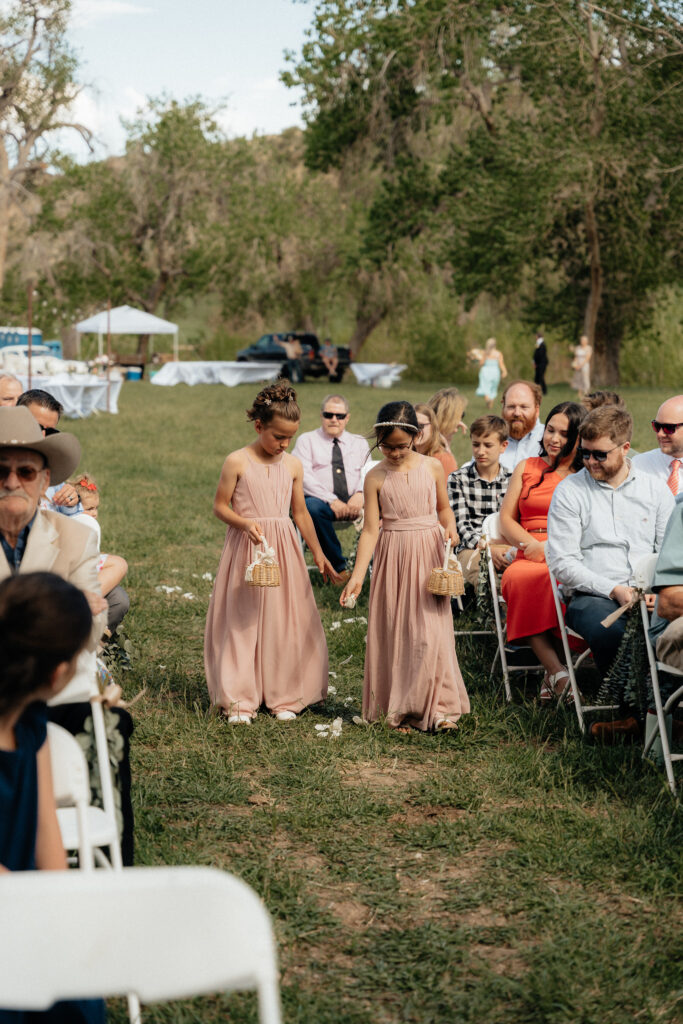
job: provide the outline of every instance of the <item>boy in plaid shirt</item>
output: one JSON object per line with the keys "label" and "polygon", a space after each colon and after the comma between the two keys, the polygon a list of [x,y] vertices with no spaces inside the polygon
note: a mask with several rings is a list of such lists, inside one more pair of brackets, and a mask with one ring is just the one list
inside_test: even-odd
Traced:
{"label": "boy in plaid shirt", "polygon": [[[484,520],[489,514],[498,513],[512,473],[500,465],[499,458],[508,445],[508,429],[504,419],[494,415],[486,415],[475,420],[470,426],[473,460],[449,476],[448,481],[449,500],[454,513],[460,541],[456,551],[466,581],[476,587],[478,577],[480,553],[478,547]],[[508,564],[504,557],[505,548],[491,549],[495,567],[503,570]]]}

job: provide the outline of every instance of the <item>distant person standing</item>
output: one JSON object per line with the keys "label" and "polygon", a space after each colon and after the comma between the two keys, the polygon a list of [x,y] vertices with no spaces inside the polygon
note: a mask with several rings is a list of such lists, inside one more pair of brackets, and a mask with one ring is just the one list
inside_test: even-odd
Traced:
{"label": "distant person standing", "polygon": [[480,367],[476,394],[485,398],[488,409],[492,409],[494,401],[497,396],[498,388],[501,378],[507,377],[507,371],[502,353],[498,350],[495,337],[491,337],[486,342],[483,352],[479,351],[477,355]]}
{"label": "distant person standing", "polygon": [[571,383],[572,388],[577,389],[579,401],[582,401],[583,397],[590,392],[591,384],[591,378],[590,367],[593,351],[586,334],[581,336],[579,345],[574,349],[574,358],[572,364],[572,368],[574,372]]}
{"label": "distant person standing", "polygon": [[535,368],[534,375],[534,381],[541,389],[544,396],[547,392],[547,386],[545,380],[545,375],[548,363],[548,358],[546,345],[542,333],[537,333],[533,358]]}

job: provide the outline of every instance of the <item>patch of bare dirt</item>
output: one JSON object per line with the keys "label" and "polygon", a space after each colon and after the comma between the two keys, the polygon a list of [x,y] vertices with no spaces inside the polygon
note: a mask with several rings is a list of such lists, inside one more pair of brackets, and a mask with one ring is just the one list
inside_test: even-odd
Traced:
{"label": "patch of bare dirt", "polygon": [[389,817],[388,821],[392,823],[411,825],[432,824],[438,821],[451,821],[460,820],[467,817],[469,812],[463,809],[449,806],[431,805],[424,805],[418,806],[408,805],[405,810],[396,813]]}
{"label": "patch of bare dirt", "polygon": [[412,765],[403,765],[395,758],[390,763],[382,764],[375,762],[359,762],[340,767],[340,776],[342,784],[349,785],[363,785],[372,790],[378,790],[400,786],[408,785],[425,777],[425,771]]}
{"label": "patch of bare dirt", "polygon": [[507,977],[518,977],[527,971],[527,965],[517,951],[505,946],[493,946],[478,944],[472,952],[474,958],[482,960],[496,974]]}

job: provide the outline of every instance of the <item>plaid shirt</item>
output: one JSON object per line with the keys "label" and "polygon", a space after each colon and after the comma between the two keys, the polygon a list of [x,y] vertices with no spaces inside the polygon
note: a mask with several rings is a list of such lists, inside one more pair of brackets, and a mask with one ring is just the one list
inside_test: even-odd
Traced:
{"label": "plaid shirt", "polygon": [[483,521],[489,515],[499,511],[511,476],[511,471],[500,466],[498,476],[492,481],[487,481],[480,476],[473,461],[448,476],[448,490],[449,500],[454,513],[460,542],[455,551],[476,548],[481,537]]}

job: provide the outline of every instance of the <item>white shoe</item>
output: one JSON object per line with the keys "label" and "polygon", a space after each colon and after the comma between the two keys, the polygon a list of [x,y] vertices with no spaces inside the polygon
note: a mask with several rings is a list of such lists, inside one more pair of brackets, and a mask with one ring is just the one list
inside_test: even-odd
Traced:
{"label": "white shoe", "polygon": [[240,713],[238,714],[234,714],[227,717],[228,724],[251,724],[253,718],[247,713]]}
{"label": "white shoe", "polygon": [[296,719],[296,713],[290,710],[286,710],[276,713],[275,718],[279,721],[291,721]]}

